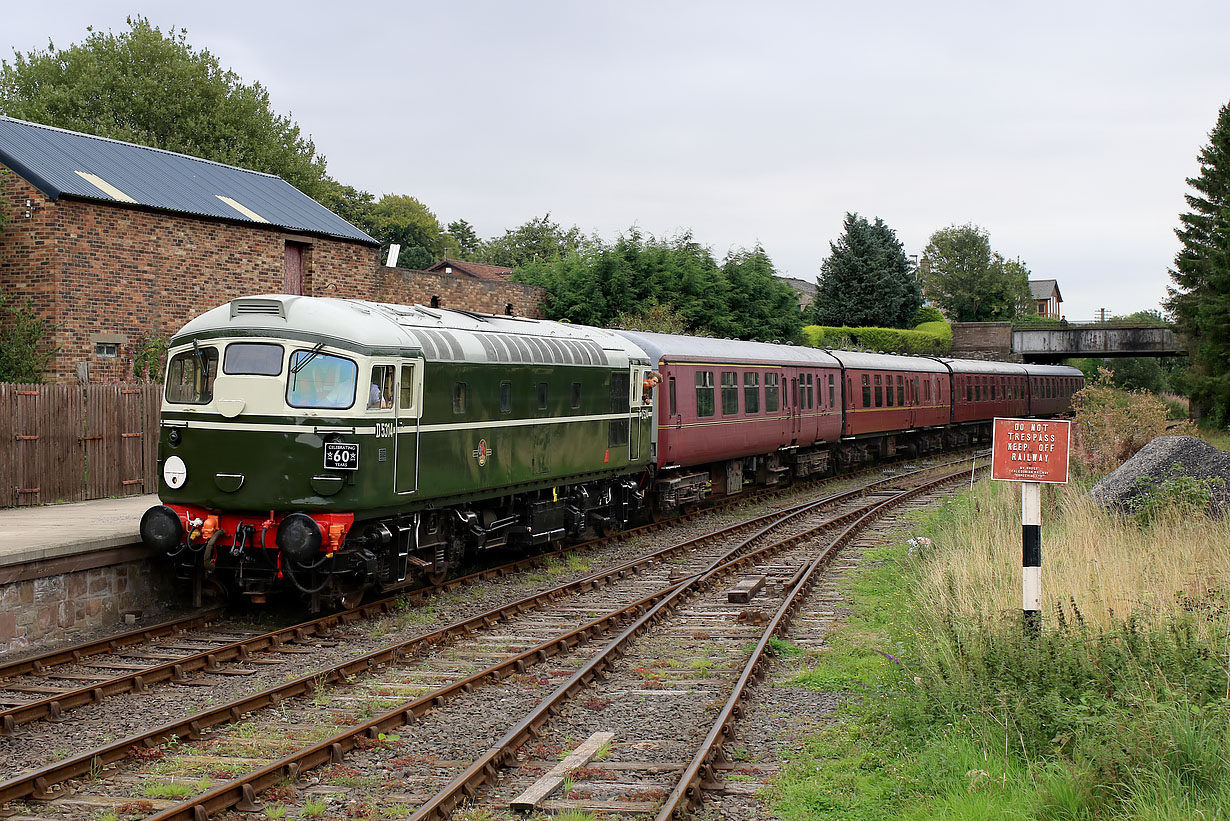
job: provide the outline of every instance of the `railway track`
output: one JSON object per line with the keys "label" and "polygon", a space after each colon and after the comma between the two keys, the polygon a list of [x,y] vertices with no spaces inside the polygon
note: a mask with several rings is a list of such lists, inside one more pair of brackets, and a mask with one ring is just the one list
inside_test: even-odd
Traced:
{"label": "railway track", "polygon": [[[724,561],[726,552],[747,552],[749,545],[729,545],[737,535],[763,524],[764,517],[650,554],[552,590],[498,607],[331,668],[305,675],[235,702],[81,753],[0,784],[0,802],[33,798],[47,802],[40,814],[55,806],[66,810],[66,816],[95,813],[108,806],[139,815],[164,810],[158,817],[207,818],[229,807],[254,807],[259,793],[273,791],[276,799],[281,781],[320,766],[345,768],[344,757],[357,748],[385,746],[404,722],[419,722],[432,711],[444,713],[450,703],[509,680],[536,697],[545,683],[551,684],[557,671],[584,664],[596,636],[614,630],[699,580],[698,573]],[[261,766],[251,758],[229,766],[249,768],[248,776],[205,789],[230,771],[216,764],[219,732],[210,729],[236,723],[246,732],[270,739],[299,738],[296,752]],[[179,749],[204,737],[213,746],[189,755],[187,765],[157,764],[153,776],[166,775],[165,791],[136,786],[128,776],[103,777],[113,763],[126,760],[162,761],[169,746]],[[833,496],[816,509],[796,505],[795,518],[823,515],[830,530],[837,523],[817,510],[840,505],[859,507],[850,500],[867,489]],[[178,804],[165,796],[184,786],[185,772],[197,779],[186,787],[206,791],[194,801]],[[254,731],[247,717],[265,707],[276,707],[273,729]],[[95,795],[90,786],[101,779],[119,786],[114,794]],[[455,640],[463,636],[476,653],[459,652]],[[455,665],[435,669],[448,647]],[[548,660],[562,666],[545,674],[539,669]],[[366,718],[395,702],[397,709]],[[363,676],[367,690],[356,689],[355,679]],[[582,684],[599,674],[580,673]],[[549,605],[555,615],[545,616],[539,610]],[[198,777],[199,767],[214,768]]]}

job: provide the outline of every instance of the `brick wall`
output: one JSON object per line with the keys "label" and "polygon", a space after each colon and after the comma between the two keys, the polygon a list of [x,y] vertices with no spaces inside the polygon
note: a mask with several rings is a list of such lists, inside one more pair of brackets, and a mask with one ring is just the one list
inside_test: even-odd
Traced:
{"label": "brick wall", "polygon": [[372,290],[377,301],[405,304],[431,305],[433,297],[438,299],[438,307],[468,310],[482,313],[505,314],[511,310],[512,315],[533,318],[544,318],[542,306],[546,291],[542,288],[520,283],[477,279],[473,277],[382,267],[373,271]]}
{"label": "brick wall", "polygon": [[[53,317],[57,309],[57,284],[60,274],[58,261],[59,213],[52,201],[13,172],[0,173],[0,203],[8,222],[0,232],[0,290],[14,303],[22,304],[28,296],[41,316]],[[1,163],[0,170],[9,171]]]}
{"label": "brick wall", "polygon": [[1012,322],[965,322],[952,324],[953,334],[952,356],[959,358],[1007,361],[1013,361],[1012,350]]}

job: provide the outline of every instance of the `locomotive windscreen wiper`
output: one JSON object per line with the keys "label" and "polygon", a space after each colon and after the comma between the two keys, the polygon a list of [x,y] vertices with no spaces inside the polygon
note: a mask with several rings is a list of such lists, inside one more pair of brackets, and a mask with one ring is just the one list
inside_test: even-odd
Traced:
{"label": "locomotive windscreen wiper", "polygon": [[294,391],[297,384],[297,375],[323,350],[324,342],[317,344],[309,353],[290,367],[291,379],[290,390]]}

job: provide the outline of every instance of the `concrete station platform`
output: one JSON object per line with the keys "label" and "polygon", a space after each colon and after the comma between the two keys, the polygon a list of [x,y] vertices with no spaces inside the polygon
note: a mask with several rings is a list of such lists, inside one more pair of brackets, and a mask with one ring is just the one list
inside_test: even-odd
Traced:
{"label": "concrete station platform", "polygon": [[[141,545],[138,531],[141,518],[146,509],[158,503],[157,496],[152,494],[119,498],[33,507],[0,509],[0,568],[69,559],[87,554],[134,548],[144,549]],[[9,574],[0,573],[0,579]]]}

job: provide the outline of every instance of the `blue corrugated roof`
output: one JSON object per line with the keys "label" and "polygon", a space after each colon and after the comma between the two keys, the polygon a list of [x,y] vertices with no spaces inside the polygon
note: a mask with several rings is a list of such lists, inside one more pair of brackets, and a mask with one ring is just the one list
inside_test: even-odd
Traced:
{"label": "blue corrugated roof", "polygon": [[[126,202],[124,195],[144,207],[263,225],[253,214],[273,226],[358,241],[374,245],[379,243],[279,177],[166,151],[31,123],[0,115],[0,161],[54,200],[63,195],[106,202]],[[247,213],[219,197],[225,197],[251,213]],[[82,174],[102,180],[101,187]]]}

